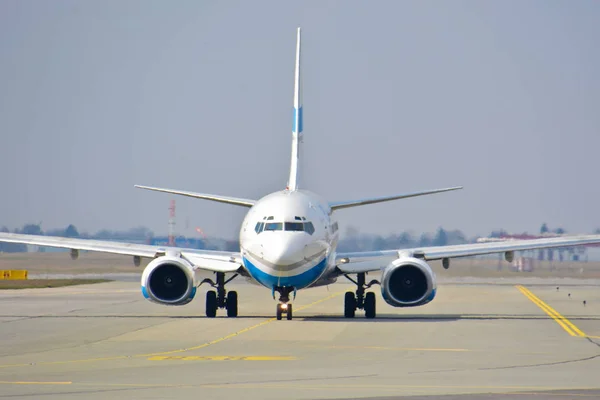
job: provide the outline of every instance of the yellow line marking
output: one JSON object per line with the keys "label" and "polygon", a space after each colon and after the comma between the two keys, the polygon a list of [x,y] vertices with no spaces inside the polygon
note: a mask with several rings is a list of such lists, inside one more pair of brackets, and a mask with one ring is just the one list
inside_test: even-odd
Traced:
{"label": "yellow line marking", "polygon": [[422,351],[445,352],[467,352],[472,350],[460,348],[409,348],[395,347],[373,346],[326,346],[310,345],[306,347],[336,349],[356,349],[379,350],[385,350],[408,351]]}
{"label": "yellow line marking", "polygon": [[516,285],[517,289],[523,294],[530,300],[544,311],[568,333],[572,336],[586,337],[587,335],[577,327],[574,324],[536,296],[530,291],[526,288],[520,285]]}
{"label": "yellow line marking", "polygon": [[73,382],[68,381],[64,382],[46,382],[26,381],[0,381],[0,384],[4,384],[23,385],[71,385]]}
{"label": "yellow line marking", "polygon": [[600,336],[592,336],[588,335],[584,337],[596,339],[600,339]]}
{"label": "yellow line marking", "polygon": [[[173,354],[195,350],[201,349],[232,338],[277,320],[276,318],[272,318],[257,324],[228,335],[200,345],[192,347],[170,351],[153,353],[135,356],[138,357],[149,357],[156,356]],[[300,307],[293,311],[300,311],[310,307],[338,296],[345,292],[337,292],[325,298],[316,301],[307,305]]]}
{"label": "yellow line marking", "polygon": [[[194,350],[198,350],[224,341],[232,338],[270,323],[277,320],[275,317],[225,336],[197,346],[169,351],[143,354],[139,354],[128,356],[116,356],[99,358],[95,358],[75,360],[56,361],[44,362],[0,365],[0,368],[18,367],[22,367],[38,365],[52,365],[78,363],[121,360],[126,359],[147,357],[145,358],[181,353]],[[300,311],[306,309],[315,305],[331,299],[340,295],[345,292],[341,291],[296,309],[294,311]]]}
{"label": "yellow line marking", "polygon": [[296,360],[296,357],[286,356],[155,356],[148,358],[148,360],[155,361],[173,360],[194,361],[281,361]]}

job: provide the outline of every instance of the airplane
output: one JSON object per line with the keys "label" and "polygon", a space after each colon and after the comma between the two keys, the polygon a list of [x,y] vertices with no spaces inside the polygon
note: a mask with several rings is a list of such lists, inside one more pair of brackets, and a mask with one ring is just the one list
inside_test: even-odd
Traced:
{"label": "airplane", "polygon": [[[0,233],[0,241],[70,249],[72,259],[78,258],[80,251],[102,252],[132,256],[135,265],[140,266],[142,258],[151,260],[144,269],[141,278],[141,293],[147,300],[163,305],[179,306],[187,304],[193,300],[200,285],[207,283],[214,289],[206,292],[205,311],[206,317],[216,317],[218,309],[225,309],[228,317],[238,317],[238,296],[236,291],[226,291],[226,285],[237,277],[241,276],[270,290],[275,300],[275,293],[279,294],[275,318],[291,320],[293,316],[292,300],[300,290],[335,283],[339,277],[345,277],[356,285],[356,291],[346,291],[344,299],[344,318],[354,318],[357,310],[363,310],[367,319],[376,318],[376,297],[374,292],[368,290],[374,285],[380,285],[382,298],[392,307],[407,307],[422,306],[434,300],[437,290],[436,277],[428,262],[441,259],[443,267],[447,269],[452,258],[499,253],[510,263],[516,251],[600,243],[600,235],[580,235],[569,237],[550,238],[365,252],[338,252],[339,228],[337,212],[347,208],[458,190],[461,186],[355,200],[329,202],[316,194],[299,187],[300,154],[303,141],[303,117],[301,95],[300,54],[301,32],[299,27],[297,33],[295,61],[291,161],[287,187],[257,200],[136,185],[137,188],[218,202],[248,208],[239,231],[240,250],[236,252],[204,250],[71,238],[5,233]],[[366,280],[366,274],[380,272],[380,279]],[[214,279],[201,279],[205,270],[214,273]]]}

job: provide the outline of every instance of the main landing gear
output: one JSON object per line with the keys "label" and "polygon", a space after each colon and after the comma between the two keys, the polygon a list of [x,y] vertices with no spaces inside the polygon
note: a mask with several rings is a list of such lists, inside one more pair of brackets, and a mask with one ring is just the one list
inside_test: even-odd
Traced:
{"label": "main landing gear", "polygon": [[206,316],[210,318],[216,317],[217,309],[220,308],[225,308],[227,312],[227,317],[237,317],[238,313],[238,297],[236,291],[227,292],[224,286],[239,275],[237,273],[227,280],[225,280],[225,273],[221,272],[216,272],[216,283],[208,278],[204,279],[200,284],[207,283],[217,290],[211,290],[206,293]]}
{"label": "main landing gear", "polygon": [[350,291],[345,293],[344,308],[344,316],[347,318],[354,318],[357,309],[364,309],[365,313],[365,317],[371,319],[376,317],[376,300],[375,293],[368,291],[365,295],[365,290],[376,284],[381,284],[376,280],[369,281],[369,284],[365,284],[366,280],[366,273],[358,273],[356,282],[346,274],[345,277],[352,282],[357,285],[356,294]]}
{"label": "main landing gear", "polygon": [[286,320],[292,320],[293,312],[292,304],[289,303],[289,296],[291,292],[295,293],[295,289],[292,287],[273,287],[273,299],[275,296],[275,291],[277,291],[280,295],[279,299],[279,303],[276,309],[276,316],[277,320],[281,320],[284,314],[286,314]]}

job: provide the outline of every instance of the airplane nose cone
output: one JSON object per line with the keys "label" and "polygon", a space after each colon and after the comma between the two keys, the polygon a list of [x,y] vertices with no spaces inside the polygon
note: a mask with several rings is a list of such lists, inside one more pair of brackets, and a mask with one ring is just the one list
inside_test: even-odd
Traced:
{"label": "airplane nose cone", "polygon": [[303,260],[304,256],[305,240],[298,235],[295,237],[291,235],[279,235],[276,237],[271,238],[265,243],[263,243],[264,253],[263,253],[266,260],[275,265],[289,265]]}

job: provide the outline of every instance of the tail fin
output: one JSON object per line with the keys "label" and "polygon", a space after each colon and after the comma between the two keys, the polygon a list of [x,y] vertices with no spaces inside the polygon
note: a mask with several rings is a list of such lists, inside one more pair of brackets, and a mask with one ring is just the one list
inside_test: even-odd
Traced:
{"label": "tail fin", "polygon": [[295,66],[294,99],[292,139],[292,147],[290,173],[288,183],[288,189],[294,191],[298,189],[298,184],[299,170],[298,172],[299,162],[300,144],[302,140],[303,119],[302,110],[301,83],[300,74],[300,56],[301,34],[301,29],[297,28],[297,35],[296,57]]}

